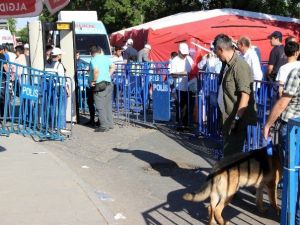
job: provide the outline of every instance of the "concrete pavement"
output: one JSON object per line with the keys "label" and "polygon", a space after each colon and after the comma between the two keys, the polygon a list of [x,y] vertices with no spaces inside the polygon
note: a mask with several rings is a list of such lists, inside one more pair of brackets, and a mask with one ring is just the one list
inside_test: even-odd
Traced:
{"label": "concrete pavement", "polygon": [[[0,224],[7,225],[100,225],[104,224],[115,225],[146,225],[155,224],[172,225],[176,224],[185,225],[200,225],[207,224],[207,214],[206,203],[195,203],[182,200],[182,193],[196,189],[205,179],[210,167],[207,156],[213,143],[170,130],[152,130],[128,126],[118,127],[111,131],[103,134],[96,133],[88,127],[80,126],[75,126],[72,137],[64,142],[49,142],[35,143],[31,138],[13,135],[8,138],[0,136]],[[279,223],[272,209],[265,215],[258,214],[255,204],[255,196],[242,189],[235,200],[224,210],[224,217],[234,225],[274,225]]]}
{"label": "concrete pavement", "polygon": [[[206,206],[206,202],[196,203],[182,200],[182,194],[195,190],[204,182],[213,162],[209,163],[209,154],[216,143],[200,137],[196,138],[187,133],[177,132],[171,129],[148,129],[130,126],[120,126],[106,133],[95,133],[92,128],[81,126],[74,126],[72,137],[64,142],[45,142],[40,144],[58,157],[83,180],[92,187],[94,191],[106,193],[111,200],[101,200],[101,205],[111,211],[113,215],[124,215],[124,219],[110,220],[108,224],[129,225],[202,225],[207,224],[208,215]],[[255,196],[245,190],[241,190],[233,201],[224,211],[224,218],[230,220],[230,224],[237,225],[278,225],[278,219],[271,208],[265,215],[258,214],[255,204]],[[89,169],[81,169],[84,164]],[[269,206],[266,198],[265,205]]]}
{"label": "concrete pavement", "polygon": [[0,210],[0,223],[4,225],[103,225],[108,223],[100,211],[106,211],[101,209],[101,205],[97,204],[97,200],[89,189],[89,187],[84,183],[56,157],[42,146],[35,143],[29,138],[25,138],[19,135],[12,135],[8,138],[4,137],[0,137]]}

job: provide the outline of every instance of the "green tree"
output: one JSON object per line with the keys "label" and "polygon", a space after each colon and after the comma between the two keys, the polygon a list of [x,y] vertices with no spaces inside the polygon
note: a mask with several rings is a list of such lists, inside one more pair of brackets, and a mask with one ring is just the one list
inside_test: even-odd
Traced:
{"label": "green tree", "polygon": [[300,0],[289,0],[287,1],[288,3],[288,12],[291,14],[289,15],[295,18],[300,18]]}
{"label": "green tree", "polygon": [[7,22],[9,29],[12,34],[16,34],[16,19],[12,18],[11,18],[7,20]]}
{"label": "green tree", "polygon": [[47,8],[44,5],[44,7],[41,14],[40,13],[39,20],[42,22],[53,22],[57,21],[57,15],[55,14],[56,15],[51,15]]}
{"label": "green tree", "polygon": [[17,37],[19,37],[20,41],[24,43],[28,43],[29,41],[29,39],[28,28],[26,27],[22,29],[17,32]]}
{"label": "green tree", "polygon": [[249,1],[239,0],[204,0],[204,4],[206,7],[206,9],[227,8],[231,8],[265,13],[277,15],[284,16],[299,18],[300,14],[300,0],[253,0]]}
{"label": "green tree", "polygon": [[[300,0],[253,0],[249,1],[241,0],[72,0],[64,10],[97,10],[99,20],[102,20],[106,26],[108,32],[113,32],[125,28],[133,26],[167,16],[182,12],[195,11],[205,9],[230,8],[260,12],[284,16],[300,18]],[[44,21],[55,21],[57,16],[51,16],[47,10],[44,10],[42,15],[40,18]]]}

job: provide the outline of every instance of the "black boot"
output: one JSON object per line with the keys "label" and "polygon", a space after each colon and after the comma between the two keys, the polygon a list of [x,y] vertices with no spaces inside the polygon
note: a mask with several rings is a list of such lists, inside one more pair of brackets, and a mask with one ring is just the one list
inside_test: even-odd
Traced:
{"label": "black boot", "polygon": [[89,121],[84,123],[83,125],[88,126],[95,126],[95,124],[94,120],[92,120],[90,119]]}

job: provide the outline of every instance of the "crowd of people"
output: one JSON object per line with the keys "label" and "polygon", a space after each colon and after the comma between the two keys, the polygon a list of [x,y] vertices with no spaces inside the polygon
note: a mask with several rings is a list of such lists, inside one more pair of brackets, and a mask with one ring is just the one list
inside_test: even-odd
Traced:
{"label": "crowd of people", "polygon": [[[245,143],[248,125],[256,125],[258,119],[255,99],[260,87],[259,81],[277,82],[279,86],[278,99],[268,116],[267,121],[262,131],[265,142],[274,136],[270,131],[275,122],[278,126],[278,139],[282,164],[286,166],[288,150],[287,142],[288,138],[287,123],[289,119],[300,116],[300,79],[299,42],[293,37],[288,37],[283,45],[283,36],[279,31],[275,31],[268,36],[272,49],[270,53],[267,68],[264,73],[262,69],[260,50],[251,44],[251,39],[243,35],[236,41],[226,34],[218,34],[210,45],[210,50],[198,63],[192,60],[188,44],[184,42],[179,43],[177,52],[172,52],[169,69],[172,79],[176,103],[176,120],[179,125],[187,126],[191,123],[196,91],[195,87],[196,79],[195,66],[202,71],[218,74],[220,82],[217,99],[222,123],[223,149],[224,158],[242,152]],[[108,82],[105,91],[94,92],[95,105],[99,115],[100,126],[96,131],[104,132],[113,127],[111,112],[111,98],[112,92],[111,77],[114,71],[113,63],[150,62],[149,54],[152,48],[148,43],[138,52],[133,46],[133,39],[128,39],[124,47],[116,46],[112,62],[105,58],[100,59],[101,49],[91,49],[93,57],[90,67],[90,78],[91,86],[95,87],[103,81]],[[300,202],[298,196],[296,219],[296,224],[300,224]],[[100,65],[106,67],[101,69],[103,75],[99,71]],[[258,84],[254,86],[254,81],[258,81]]]}
{"label": "crowd of people", "polygon": [[[267,37],[270,39],[270,43],[273,47],[270,53],[266,74],[263,74],[259,57],[256,50],[252,47],[250,39],[246,37],[240,37],[236,43],[228,35],[222,34],[216,36],[211,46],[211,50],[198,64],[199,69],[209,72],[215,73],[219,73],[220,84],[218,94],[218,105],[222,117],[223,151],[224,157],[228,157],[240,152],[242,152],[247,135],[247,125],[256,125],[257,121],[257,116],[253,84],[255,79],[256,81],[267,80],[273,82],[278,82],[279,88],[278,94],[279,98],[268,116],[267,121],[263,129],[263,136],[266,142],[272,137],[275,143],[274,134],[270,132],[272,126],[276,123],[278,128],[278,142],[280,147],[280,151],[282,166],[287,166],[288,157],[288,119],[300,117],[300,76],[299,45],[294,37],[288,37],[284,46],[282,43],[282,35],[279,31],[275,31]],[[185,76],[191,71],[192,63],[188,55],[188,50],[182,48],[183,42],[179,46],[178,56],[173,59],[171,63],[171,74]],[[298,194],[297,203],[296,224],[300,224],[300,199]],[[183,77],[180,78],[181,90],[186,92],[186,87],[193,78],[188,80],[186,79],[182,85]],[[187,102],[184,92],[179,92],[182,96],[181,101]],[[183,110],[188,107],[179,106]]]}
{"label": "crowd of people", "polygon": [[27,73],[26,68],[25,70],[18,66],[14,65],[9,67],[8,64],[10,62],[18,64],[24,66],[29,66],[29,46],[30,45],[27,44],[23,45],[17,45],[14,49],[9,45],[0,45],[0,58],[2,61],[0,64],[3,68],[0,68],[1,73],[0,96],[0,117],[1,119],[4,115],[4,111],[5,95],[6,91],[9,86],[7,84],[7,73],[11,74],[10,78],[12,82],[13,81],[17,78],[15,77],[17,74],[19,79],[22,73]]}
{"label": "crowd of people", "polygon": [[[174,92],[176,100],[176,120],[180,125],[185,126],[192,124],[195,98],[196,75],[193,71],[193,67],[197,66],[199,70],[219,74],[220,85],[217,99],[223,122],[224,156],[232,154],[232,149],[242,149],[247,133],[246,127],[250,124],[256,124],[256,117],[253,81],[267,80],[277,82],[280,86],[278,95],[283,99],[287,100],[287,94],[293,94],[290,102],[291,106],[286,108],[294,113],[287,113],[287,118],[283,117],[280,123],[285,124],[290,116],[298,116],[300,110],[297,97],[293,97],[295,93],[286,88],[297,88],[295,84],[289,84],[291,74],[295,74],[295,69],[300,68],[299,55],[299,45],[294,37],[288,37],[284,46],[282,35],[278,30],[269,35],[270,43],[273,47],[270,53],[266,75],[262,70],[259,50],[251,44],[251,40],[245,36],[240,37],[237,41],[226,35],[220,34],[212,41],[209,52],[198,62],[194,62],[190,55],[189,46],[185,42],[179,43],[178,52],[171,52],[170,67],[170,73],[173,79]],[[96,130],[105,132],[112,127],[111,106],[108,101],[113,93],[113,87],[111,77],[115,69],[114,64],[136,62],[151,62],[150,56],[151,46],[147,43],[139,52],[134,48],[132,39],[128,39],[124,47],[115,46],[112,61],[104,57],[100,46],[94,46],[90,49],[92,57],[89,67],[90,73],[88,96],[91,116],[89,123],[94,126],[95,113],[93,109],[95,104],[98,112],[100,127]],[[14,53],[9,51],[6,46],[0,46],[0,59],[10,62],[15,62],[25,66],[29,66],[29,46],[26,44],[15,47]],[[47,47],[45,71],[53,71],[61,76],[65,76],[66,71],[60,60],[63,53],[59,48]],[[2,84],[4,84],[5,74],[8,69],[6,64],[2,62],[3,68]],[[0,113],[3,117],[3,92],[2,90]],[[271,114],[266,127],[271,126],[274,122]],[[25,71],[12,71],[12,74],[20,74]],[[100,85],[106,86],[102,89],[94,90]],[[80,57],[78,52],[77,68],[80,63]],[[103,71],[104,76],[99,75],[99,70]],[[297,82],[296,75],[293,82]],[[260,85],[255,85],[258,90]]]}
{"label": "crowd of people", "polygon": [[[176,109],[176,120],[180,125],[184,127],[193,123],[193,117],[195,98],[195,93],[197,84],[196,77],[198,70],[214,73],[219,74],[220,85],[218,93],[218,101],[223,123],[223,135],[225,140],[224,150],[225,156],[228,143],[228,149],[232,149],[231,142],[235,146],[242,146],[247,134],[246,129],[248,124],[256,124],[256,113],[255,108],[254,91],[258,92],[260,87],[259,81],[254,87],[253,82],[263,80],[277,82],[280,86],[278,95],[282,96],[288,75],[293,69],[299,67],[299,46],[294,37],[288,37],[284,46],[282,43],[283,39],[282,35],[279,31],[275,31],[268,36],[272,46],[266,72],[262,70],[260,50],[256,46],[252,45],[250,38],[242,35],[237,41],[226,35],[216,37],[216,39],[211,42],[209,52],[202,57],[200,61],[196,62],[191,58],[189,46],[185,42],[179,43],[178,50],[171,53],[170,64],[170,73],[173,77],[171,86],[174,94]],[[139,51],[135,50],[133,41],[130,37],[126,42],[125,46],[115,46],[112,61],[115,64],[135,62],[151,62],[150,55],[151,47],[148,43]],[[90,123],[95,123],[92,114]],[[195,70],[195,66],[199,69]],[[239,135],[235,137],[238,132]]]}
{"label": "crowd of people", "polygon": [[[30,65],[30,54],[29,43],[17,45],[14,49],[8,45],[0,45],[0,59],[4,61],[1,62],[2,67],[1,72],[1,85],[0,94],[1,92],[0,101],[0,118],[3,118],[4,114],[4,110],[5,98],[7,94],[19,96],[20,92],[20,87],[25,84],[31,84],[35,78],[29,76],[30,72],[28,68]],[[44,69],[47,73],[51,73],[56,75],[61,78],[58,79],[56,84],[53,83],[52,86],[59,86],[63,88],[64,96],[70,97],[71,91],[69,86],[65,78],[66,74],[66,70],[64,66],[61,61],[62,55],[64,52],[59,48],[50,45],[46,46],[45,59],[45,65]],[[62,132],[66,127],[66,115],[67,99],[63,97],[60,107],[61,111],[60,124],[58,126]],[[55,111],[55,114],[58,114],[57,109],[51,106],[50,109]],[[52,93],[51,98],[54,98],[55,93]],[[11,89],[7,92],[7,88]],[[17,90],[15,94],[13,90]],[[54,104],[53,101],[49,101],[52,103]],[[9,77],[9,80],[6,78]]]}
{"label": "crowd of people", "polygon": [[[281,156],[283,165],[287,163],[287,153],[288,149],[287,142],[287,124],[289,119],[300,116],[300,81],[299,40],[291,36],[287,38],[283,45],[283,35],[278,31],[273,31],[268,37],[273,48],[270,53],[266,73],[262,71],[260,50],[251,44],[250,38],[242,35],[237,41],[225,34],[218,34],[211,43],[209,51],[202,58],[199,62],[195,62],[190,55],[190,50],[188,44],[184,42],[178,44],[178,51],[171,52],[169,73],[173,79],[172,85],[176,102],[176,120],[180,126],[188,126],[193,123],[193,117],[198,70],[218,74],[220,82],[217,99],[222,122],[223,148],[224,158],[242,151],[247,135],[247,125],[256,125],[257,121],[256,105],[254,92],[260,88],[259,84],[254,87],[254,81],[260,81],[264,80],[278,83],[279,87],[278,94],[279,98],[270,113],[263,129],[263,135],[266,140],[270,138],[272,126],[276,123],[278,128],[278,140],[281,147]],[[91,46],[90,51],[92,57],[89,66],[89,86],[87,91],[90,116],[89,125],[95,125],[95,109],[98,116],[98,126],[94,132],[106,132],[114,128],[112,109],[112,102],[114,86],[112,82],[112,78],[115,71],[115,64],[137,62],[151,62],[150,53],[152,48],[148,43],[138,52],[134,47],[133,39],[128,39],[125,46],[115,46],[112,60],[105,56],[100,46]],[[0,88],[0,117],[4,117],[4,105],[6,82],[6,73],[11,72],[12,81],[18,76],[27,72],[20,67],[14,66],[8,68],[7,62],[13,62],[25,66],[29,66],[29,45],[17,45],[13,52],[6,46],[0,45],[0,53],[2,78]],[[66,69],[61,62],[62,50],[51,46],[46,46],[46,58],[45,71],[53,72],[62,77],[66,75]],[[80,53],[76,52],[77,68],[87,69],[85,64],[80,61]],[[298,201],[296,224],[300,224],[300,201]],[[70,96],[70,91],[66,85],[67,96]]]}

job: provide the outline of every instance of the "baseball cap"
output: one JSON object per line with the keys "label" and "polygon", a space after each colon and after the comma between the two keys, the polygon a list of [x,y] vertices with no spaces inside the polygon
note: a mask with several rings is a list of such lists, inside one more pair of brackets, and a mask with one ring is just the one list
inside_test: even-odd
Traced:
{"label": "baseball cap", "polygon": [[52,55],[56,56],[57,55],[64,54],[64,52],[59,48],[55,47],[55,49],[54,47],[51,53]]}
{"label": "baseball cap", "polygon": [[144,47],[150,50],[151,50],[151,46],[149,44],[145,44],[145,46]]}
{"label": "baseball cap", "polygon": [[24,43],[24,48],[27,49],[29,49],[29,44],[27,42],[25,45]]}
{"label": "baseball cap", "polygon": [[267,37],[270,39],[273,37],[276,38],[282,38],[282,33],[279,31],[275,31]]}
{"label": "baseball cap", "polygon": [[133,44],[133,40],[131,38],[127,40],[126,44],[132,45]]}
{"label": "baseball cap", "polygon": [[189,53],[189,48],[187,44],[185,43],[180,43],[179,46],[179,52],[180,50],[181,54],[188,55]]}
{"label": "baseball cap", "polygon": [[4,50],[4,49],[3,45],[0,45],[0,50]]}

